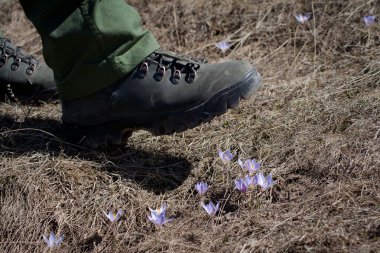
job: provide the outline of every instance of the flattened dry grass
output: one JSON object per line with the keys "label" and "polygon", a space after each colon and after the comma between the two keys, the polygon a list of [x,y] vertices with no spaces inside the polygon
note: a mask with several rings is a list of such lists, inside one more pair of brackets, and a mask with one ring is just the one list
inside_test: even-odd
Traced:
{"label": "flattened dry grass", "polygon": [[[152,30],[164,48],[199,55],[207,55],[212,62],[233,58],[246,59],[255,64],[264,78],[264,85],[249,101],[245,101],[236,109],[210,123],[184,133],[171,136],[155,137],[143,131],[134,133],[126,148],[103,152],[92,151],[65,141],[59,124],[60,110],[59,105],[50,104],[35,106],[0,104],[0,252],[42,252],[46,249],[41,235],[53,231],[65,234],[64,245],[56,252],[377,252],[380,247],[380,192],[378,180],[380,173],[380,26],[365,28],[360,18],[368,13],[379,16],[380,2],[363,0],[320,2],[298,1],[197,1],[128,1],[140,11],[145,26]],[[243,158],[256,158],[260,160],[266,173],[273,172],[277,185],[267,192],[254,190],[251,196],[241,196],[223,174],[226,169],[217,158],[217,148],[235,150]],[[41,53],[38,36],[22,15],[20,8],[14,2],[0,7],[5,34],[37,54]],[[201,179],[212,185],[207,200],[221,200],[223,208],[213,225],[199,205],[200,198],[194,193],[194,184]],[[148,207],[158,207],[162,202],[169,203],[168,216],[176,218],[163,229],[156,229],[147,219]],[[101,211],[122,208],[125,214],[119,223],[110,225]],[[314,20],[303,26],[296,24],[293,14],[303,12],[313,12]],[[227,38],[234,47],[224,55],[218,51],[213,43]],[[239,171],[235,163],[230,169],[230,180],[239,177]]]}

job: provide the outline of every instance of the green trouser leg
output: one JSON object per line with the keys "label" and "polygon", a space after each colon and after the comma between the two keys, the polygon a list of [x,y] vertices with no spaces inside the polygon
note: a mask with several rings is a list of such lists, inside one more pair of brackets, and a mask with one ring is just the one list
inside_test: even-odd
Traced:
{"label": "green trouser leg", "polygon": [[78,98],[89,95],[107,86],[124,77],[149,55],[160,47],[151,33],[142,29],[140,17],[135,9],[121,0],[19,0],[27,16],[31,20],[41,36],[43,44],[43,53],[46,62],[54,71],[60,95],[63,100]]}

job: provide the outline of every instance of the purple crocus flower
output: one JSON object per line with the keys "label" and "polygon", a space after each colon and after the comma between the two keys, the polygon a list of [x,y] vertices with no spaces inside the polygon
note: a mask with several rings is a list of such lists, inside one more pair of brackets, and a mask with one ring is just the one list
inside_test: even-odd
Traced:
{"label": "purple crocus flower", "polygon": [[123,212],[120,208],[117,213],[116,214],[116,215],[111,211],[108,212],[108,215],[105,211],[104,213],[109,220],[113,223],[118,221],[121,217],[123,213]]}
{"label": "purple crocus flower", "polygon": [[243,161],[239,159],[238,162],[242,169],[248,171],[250,175],[251,175],[255,174],[253,173],[260,169],[260,165],[261,166],[259,162],[255,162],[257,161],[254,159],[251,160],[249,159],[244,162]]}
{"label": "purple crocus flower", "polygon": [[167,219],[166,216],[166,211],[167,207],[166,204],[163,204],[160,208],[155,210],[150,208],[148,209],[151,211],[151,215],[147,217],[149,218],[148,219],[156,225],[161,226],[172,220],[173,219]]}
{"label": "purple crocus flower", "polygon": [[295,17],[296,19],[299,23],[303,24],[310,20],[312,16],[312,13],[306,13],[304,14],[296,14]]}
{"label": "purple crocus flower", "polygon": [[248,187],[250,186],[254,186],[255,184],[255,177],[251,177],[250,175],[246,175],[245,180],[246,184],[247,182]]}
{"label": "purple crocus flower", "polygon": [[265,190],[269,188],[275,184],[276,182],[272,180],[272,176],[271,172],[266,178],[263,174],[264,173],[260,173],[255,176],[255,183],[260,186],[261,186],[263,190]]}
{"label": "purple crocus flower", "polygon": [[366,26],[370,26],[375,24],[377,20],[377,17],[376,16],[368,15],[369,16],[364,16],[363,19]]}
{"label": "purple crocus flower", "polygon": [[43,234],[43,238],[45,242],[49,248],[59,247],[61,244],[64,238],[64,236],[62,235],[58,237],[58,234],[57,236],[52,232],[51,231],[49,238],[48,238],[44,235]]}
{"label": "purple crocus flower", "polygon": [[205,211],[211,216],[215,216],[215,215],[218,211],[220,206],[220,202],[217,202],[215,206],[210,200],[209,204],[205,205],[204,202],[201,202],[201,204]]}
{"label": "purple crocus flower", "polygon": [[228,150],[224,151],[224,152],[220,150],[218,152],[219,156],[224,164],[228,164],[234,157],[234,155]]}
{"label": "purple crocus flower", "polygon": [[216,47],[218,48],[224,53],[232,46],[226,41],[222,41],[217,43],[216,42]]}
{"label": "purple crocus flower", "polygon": [[243,193],[247,193],[249,186],[249,182],[248,182],[244,179],[243,179],[239,178],[241,179],[235,180],[235,185],[238,190]]}
{"label": "purple crocus flower", "polygon": [[196,184],[195,187],[199,195],[203,195],[208,191],[208,187],[207,183],[203,182],[200,182]]}

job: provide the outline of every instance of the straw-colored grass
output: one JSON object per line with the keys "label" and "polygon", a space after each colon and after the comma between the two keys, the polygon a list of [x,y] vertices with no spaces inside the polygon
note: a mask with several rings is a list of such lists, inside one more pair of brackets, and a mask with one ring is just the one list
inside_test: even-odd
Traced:
{"label": "straw-colored grass", "polygon": [[[225,115],[193,130],[170,136],[156,137],[142,131],[133,134],[126,148],[104,152],[92,151],[67,142],[62,134],[59,103],[36,106],[0,103],[0,252],[43,252],[47,248],[41,237],[52,231],[65,235],[64,243],[58,252],[379,252],[380,245],[380,24],[366,28],[361,18],[368,13],[380,16],[380,0],[332,1],[251,1],[245,0],[211,1],[141,1],[128,1],[140,11],[145,27],[153,31],[163,47],[174,51],[206,56],[213,62],[229,59],[245,59],[256,65],[264,79],[264,84],[251,99]],[[234,189],[233,180],[241,175],[235,162],[227,169],[216,156],[218,148],[235,150],[242,158],[255,158],[261,161],[265,173],[272,172],[278,184],[266,192],[256,189],[246,196]],[[43,51],[38,36],[16,3],[8,1],[0,6],[0,28],[18,44],[38,55]],[[221,201],[222,210],[212,222],[201,208],[193,185],[201,179],[212,185],[206,200]],[[168,204],[168,216],[175,219],[159,230],[147,220],[148,207],[157,207],[164,202]],[[121,221],[111,226],[102,211],[119,208],[125,211]],[[300,12],[313,12],[313,19],[305,25],[297,24],[293,15]],[[215,43],[227,39],[234,47],[224,54],[215,47]]]}

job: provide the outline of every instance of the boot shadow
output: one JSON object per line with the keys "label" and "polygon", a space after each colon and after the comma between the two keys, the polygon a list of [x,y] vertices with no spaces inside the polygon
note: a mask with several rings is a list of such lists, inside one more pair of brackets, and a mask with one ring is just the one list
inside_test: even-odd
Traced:
{"label": "boot shadow", "polygon": [[173,156],[169,154],[139,150],[129,146],[122,148],[116,148],[109,151],[97,151],[88,149],[77,145],[66,140],[67,134],[59,121],[47,119],[40,119],[30,118],[20,123],[8,116],[0,115],[0,153],[4,156],[16,156],[36,152],[48,154],[55,157],[64,155],[85,160],[90,160],[103,165],[101,168],[110,173],[116,179],[120,177],[133,181],[145,190],[159,194],[174,190],[182,184],[188,177],[192,167],[190,163],[186,158]]}

